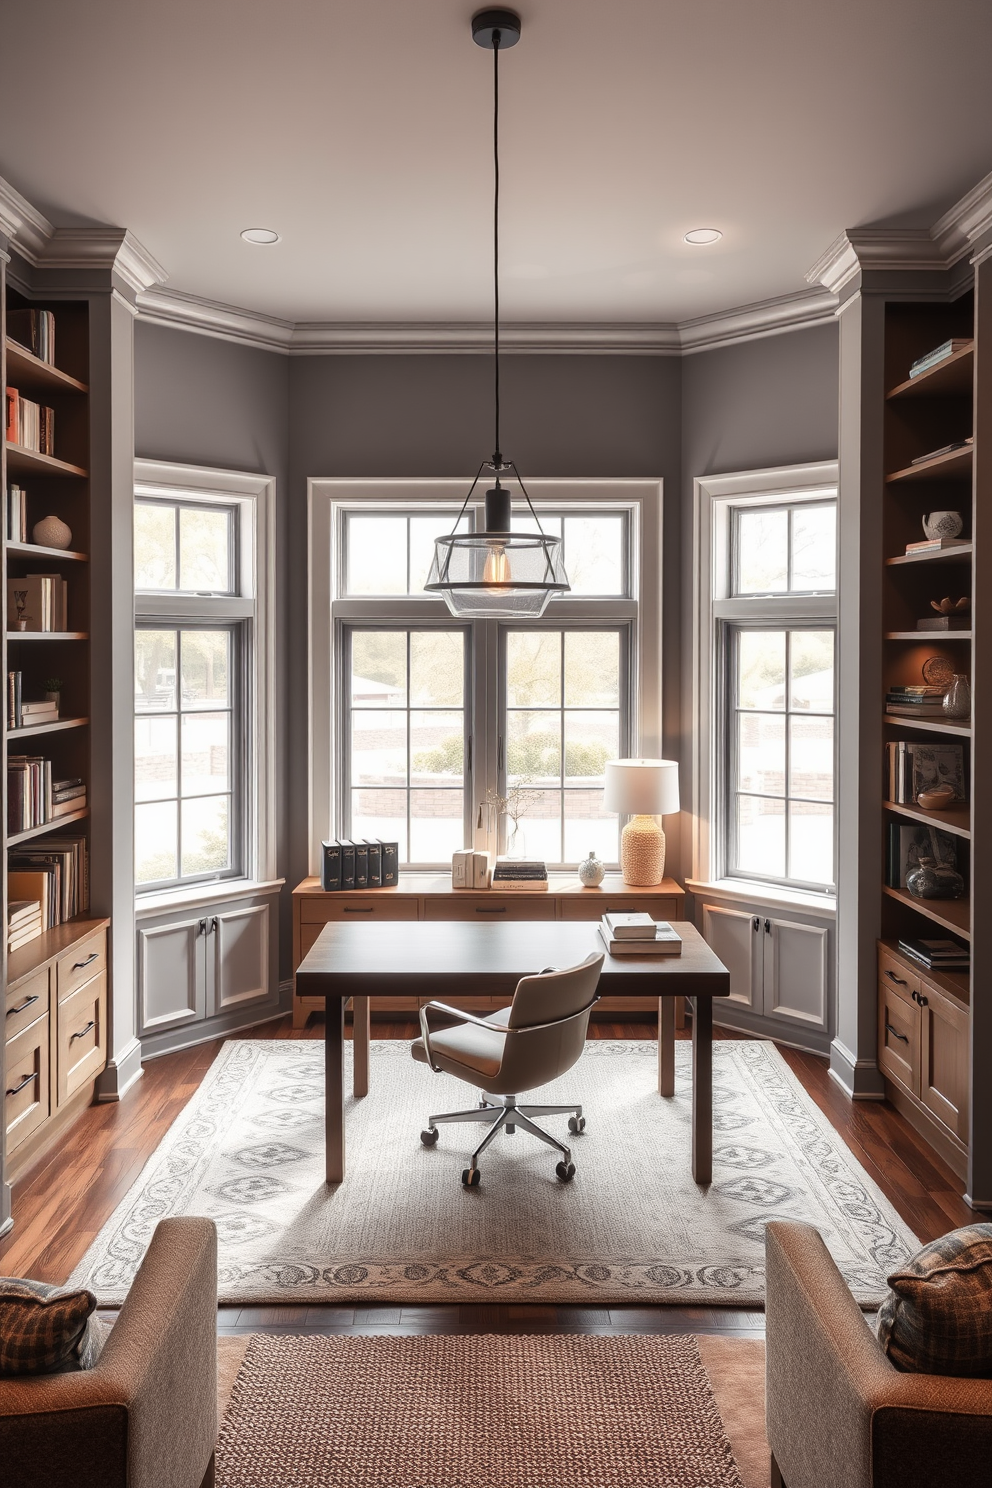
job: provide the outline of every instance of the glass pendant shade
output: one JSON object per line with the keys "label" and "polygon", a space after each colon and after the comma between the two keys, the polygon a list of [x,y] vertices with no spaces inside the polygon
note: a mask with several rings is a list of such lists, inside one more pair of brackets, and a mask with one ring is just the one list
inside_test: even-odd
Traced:
{"label": "glass pendant shade", "polygon": [[486,493],[486,528],[482,532],[450,534],[436,539],[434,557],[425,591],[442,594],[452,615],[472,619],[492,618],[533,619],[542,616],[552,595],[569,591],[559,539],[539,531],[510,531],[511,515],[509,493],[497,482],[497,487]]}

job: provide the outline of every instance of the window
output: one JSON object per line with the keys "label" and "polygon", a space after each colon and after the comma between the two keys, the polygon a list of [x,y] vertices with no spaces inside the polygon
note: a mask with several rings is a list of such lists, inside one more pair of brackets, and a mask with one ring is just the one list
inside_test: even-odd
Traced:
{"label": "window", "polygon": [[833,893],[835,881],[835,774],[836,492],[823,479],[834,467],[800,467],[794,471],[768,472],[750,477],[723,477],[697,483],[697,534],[700,594],[696,720],[698,747],[695,805],[699,818],[692,876],[704,880],[738,879],[820,894]]}
{"label": "window", "polygon": [[[264,499],[269,481],[140,462],[134,518],[135,629],[135,882],[139,893],[256,876],[271,847],[270,827],[259,800],[259,768],[270,755],[259,729],[259,706],[269,673],[258,637],[261,565],[257,502]],[[173,478],[186,475],[218,490],[177,489]],[[255,487],[250,496],[237,486]]]}
{"label": "window", "polygon": [[[575,864],[593,847],[609,863],[617,863],[619,820],[601,809],[606,762],[650,741],[658,754],[658,646],[654,635],[645,636],[644,610],[654,622],[657,604],[640,601],[643,550],[656,551],[659,519],[656,485],[645,482],[594,483],[575,500],[575,483],[532,482],[532,493],[543,528],[561,537],[571,590],[531,626],[493,621],[455,622],[441,601],[423,592],[437,535],[451,530],[465,488],[458,483],[376,483],[366,496],[353,482],[311,483],[311,634],[313,716],[327,708],[330,722],[327,752],[320,751],[320,727],[315,722],[312,794],[315,837],[378,837],[399,842],[402,866],[446,869],[454,850],[467,845],[541,858],[552,866]],[[635,706],[634,675],[643,667],[650,678],[641,709]],[[529,513],[514,510],[514,529],[533,526]],[[642,511],[652,496],[646,543]],[[471,531],[477,511],[468,509],[462,525]],[[504,815],[493,807],[496,796],[508,803]],[[561,487],[572,499],[555,501]]]}

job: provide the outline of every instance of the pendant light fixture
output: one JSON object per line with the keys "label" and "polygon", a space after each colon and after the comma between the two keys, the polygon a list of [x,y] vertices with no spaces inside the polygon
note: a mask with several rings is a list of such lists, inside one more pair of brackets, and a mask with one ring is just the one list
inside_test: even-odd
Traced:
{"label": "pendant light fixture", "polygon": [[[472,20],[472,37],[477,44],[493,51],[494,243],[494,392],[495,442],[493,458],[481,463],[450,534],[435,539],[435,553],[425,591],[442,594],[452,614],[466,618],[536,618],[543,614],[552,595],[570,590],[562,559],[560,539],[545,534],[514,461],[505,459],[500,448],[499,315],[499,54],[520,40],[520,18],[513,11],[489,8],[478,13]],[[495,475],[495,484],[485,493],[485,526],[483,531],[460,532],[458,527],[482,476]],[[519,486],[535,525],[536,531],[512,531],[511,494],[502,480],[510,478]]]}

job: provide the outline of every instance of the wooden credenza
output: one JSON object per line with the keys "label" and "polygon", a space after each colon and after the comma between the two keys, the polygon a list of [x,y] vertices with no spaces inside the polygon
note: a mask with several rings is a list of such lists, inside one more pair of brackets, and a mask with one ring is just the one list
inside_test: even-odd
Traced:
{"label": "wooden credenza", "polygon": [[93,1098],[95,1082],[107,1062],[108,919],[87,919],[65,922],[9,957],[5,1005],[4,1069],[5,1180],[13,1181],[30,1167]]}
{"label": "wooden credenza", "polygon": [[[413,920],[428,921],[474,920],[569,920],[594,921],[610,911],[645,911],[658,920],[683,919],[685,892],[671,878],[652,888],[631,888],[618,877],[606,879],[598,888],[584,888],[570,875],[550,879],[548,891],[500,893],[492,890],[453,890],[448,876],[410,875],[403,876],[396,888],[323,892],[317,878],[307,878],[293,890],[293,973],[326,924],[335,921]],[[388,1015],[418,1013],[420,1000],[412,997],[377,998],[373,1010]],[[603,997],[598,1009],[607,1015],[643,1011],[643,998]],[[297,997],[294,992],[293,1027],[303,1027],[311,1011],[322,1010],[321,999]],[[501,1004],[498,999],[468,995],[454,1000],[469,1011],[489,1011]]]}

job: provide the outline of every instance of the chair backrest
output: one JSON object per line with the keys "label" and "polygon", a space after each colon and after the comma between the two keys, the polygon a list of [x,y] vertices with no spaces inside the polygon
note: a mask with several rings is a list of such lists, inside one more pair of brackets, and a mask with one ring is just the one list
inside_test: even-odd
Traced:
{"label": "chair backrest", "polygon": [[505,1088],[523,1091],[551,1081],[574,1065],[582,1053],[604,955],[591,953],[580,965],[562,970],[554,969],[522,978],[516,988],[508,1020],[510,1030],[506,1035],[500,1073]]}

